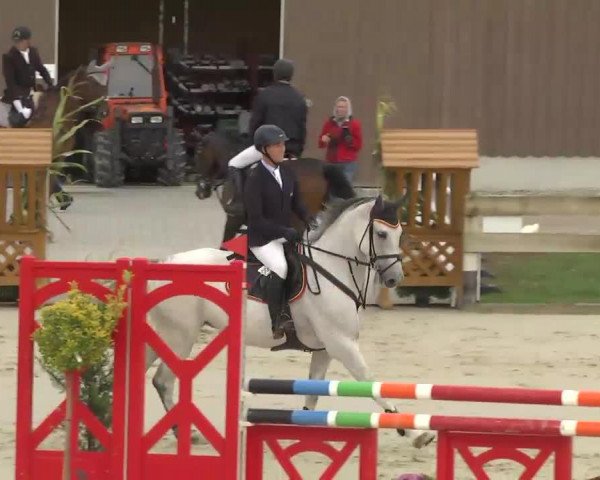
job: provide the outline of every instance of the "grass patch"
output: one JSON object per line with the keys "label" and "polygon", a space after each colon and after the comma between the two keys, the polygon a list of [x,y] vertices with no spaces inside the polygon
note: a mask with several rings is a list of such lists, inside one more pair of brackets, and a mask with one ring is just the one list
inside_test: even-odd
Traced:
{"label": "grass patch", "polygon": [[551,254],[489,254],[484,256],[484,268],[497,277],[493,279],[483,279],[484,283],[494,284],[502,289],[502,293],[490,293],[481,296],[481,303],[547,304],[600,303],[600,254],[586,253],[553,253]]}

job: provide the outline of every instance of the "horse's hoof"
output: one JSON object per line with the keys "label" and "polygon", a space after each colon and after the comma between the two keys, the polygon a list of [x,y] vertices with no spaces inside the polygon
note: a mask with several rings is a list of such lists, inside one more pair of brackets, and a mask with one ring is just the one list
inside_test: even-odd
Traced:
{"label": "horse's hoof", "polygon": [[412,439],[412,446],[415,448],[420,449],[428,445],[435,440],[436,436],[434,433],[425,431],[418,434]]}

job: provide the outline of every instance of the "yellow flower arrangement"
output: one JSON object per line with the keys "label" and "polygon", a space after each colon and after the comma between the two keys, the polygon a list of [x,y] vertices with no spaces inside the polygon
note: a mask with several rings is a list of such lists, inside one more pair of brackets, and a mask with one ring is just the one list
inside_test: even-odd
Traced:
{"label": "yellow flower arrangement", "polygon": [[119,319],[127,305],[125,298],[129,278],[126,278],[124,283],[117,288],[116,293],[107,295],[106,302],[100,302],[93,296],[80,291],[76,282],[71,282],[67,298],[42,308],[40,312],[42,326],[32,335],[38,344],[44,367],[57,375],[67,372],[84,370],[102,362],[105,353],[113,344],[113,334]]}

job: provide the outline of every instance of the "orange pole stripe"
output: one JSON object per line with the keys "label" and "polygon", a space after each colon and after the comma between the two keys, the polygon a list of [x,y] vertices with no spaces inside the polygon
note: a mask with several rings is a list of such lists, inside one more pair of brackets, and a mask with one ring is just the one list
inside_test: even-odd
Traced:
{"label": "orange pole stripe", "polygon": [[414,428],[414,414],[407,414],[385,413],[381,413],[379,419],[379,428],[401,428],[410,429]]}
{"label": "orange pole stripe", "polygon": [[416,399],[416,384],[390,383],[383,383],[381,386],[381,396],[384,398],[395,398]]}
{"label": "orange pole stripe", "polygon": [[586,436],[600,436],[600,422],[584,421],[578,421],[576,431],[577,435]]}
{"label": "orange pole stripe", "polygon": [[578,397],[578,406],[600,406],[600,392],[596,391],[580,391]]}

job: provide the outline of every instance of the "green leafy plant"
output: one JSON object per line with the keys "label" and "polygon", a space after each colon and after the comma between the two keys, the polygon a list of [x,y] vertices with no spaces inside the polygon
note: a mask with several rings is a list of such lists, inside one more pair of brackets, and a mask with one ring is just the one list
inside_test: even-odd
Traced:
{"label": "green leafy plant", "polygon": [[[396,199],[401,196],[403,192],[398,191],[397,171],[392,168],[385,168],[383,164],[381,138],[386,118],[397,110],[395,103],[390,96],[385,95],[380,98],[377,104],[376,115],[376,147],[373,152],[373,156],[377,164],[379,164],[382,178],[383,190],[385,196],[391,199]],[[410,174],[405,174],[404,183],[406,187],[406,193],[402,198],[402,203],[400,207],[401,219],[402,223],[408,221],[408,204],[411,197],[410,189],[411,187]],[[421,192],[418,193],[417,216],[422,211],[423,197]]]}
{"label": "green leafy plant", "polygon": [[[115,287],[112,293],[106,296],[105,302],[101,302],[93,296],[80,291],[76,282],[71,283],[67,298],[42,308],[40,312],[41,326],[32,336],[39,346],[41,364],[61,391],[67,391],[67,405],[73,402],[69,380],[74,372],[79,372],[81,384],[80,397],[92,412],[106,427],[110,427],[112,420],[111,410],[113,387],[113,337],[118,321],[127,305],[126,296],[128,285],[131,279],[131,272],[125,272],[122,283]],[[100,450],[102,447],[87,428],[81,427],[78,432],[79,445],[82,450]]]}
{"label": "green leafy plant", "polygon": [[[60,99],[53,120],[52,128],[53,134],[53,140],[52,163],[49,170],[50,175],[62,177],[66,177],[64,171],[68,168],[75,168],[87,172],[86,168],[82,165],[78,163],[65,161],[65,159],[77,154],[89,154],[93,153],[84,149],[72,149],[71,145],[77,132],[84,127],[90,122],[98,122],[94,119],[86,119],[77,123],[77,118],[80,113],[105,101],[105,97],[99,97],[87,103],[67,112],[68,103],[71,101],[81,101],[82,99],[77,93],[78,89],[86,83],[82,82],[75,83],[75,75],[69,81],[68,86],[62,86],[60,92]],[[60,195],[55,194],[56,200],[61,203]]]}
{"label": "green leafy plant", "polygon": [[106,350],[112,347],[113,342],[112,335],[126,303],[124,299],[126,284],[120,285],[115,294],[108,295],[106,303],[99,302],[96,298],[79,290],[76,282],[70,282],[71,288],[66,299],[42,308],[40,313],[42,322],[40,327],[34,334],[34,339],[38,344],[44,367],[56,374],[72,371],[80,371],[88,367],[100,363]]}
{"label": "green leafy plant", "polygon": [[380,165],[380,169],[383,179],[383,190],[385,195],[390,198],[396,197],[396,174],[394,170],[383,167],[381,137],[386,119],[389,115],[396,111],[396,106],[393,100],[388,96],[383,96],[377,101],[376,116],[376,143],[372,154],[376,164]]}
{"label": "green leafy plant", "polygon": [[[378,100],[376,112],[376,147],[373,152],[373,159],[380,165],[384,195],[392,200],[399,197],[404,193],[398,191],[398,172],[392,168],[385,168],[383,164],[381,138],[386,118],[397,110],[395,103],[391,97],[386,95]],[[424,299],[433,296],[441,299],[449,297],[450,291],[448,287],[412,287],[400,286],[395,289],[400,297],[415,295],[418,303],[425,303]],[[400,206],[400,221],[406,223],[409,218],[409,203],[412,196],[411,187],[411,177],[412,173],[406,173],[403,184],[407,187]],[[422,224],[422,213],[425,200],[422,191],[416,193],[417,201],[415,215],[421,218],[421,222],[417,221],[416,224]],[[391,303],[387,294],[380,295],[379,304],[385,308],[391,308]],[[430,214],[433,222],[437,222],[437,211]]]}
{"label": "green leafy plant", "polygon": [[[79,153],[92,154],[89,150],[72,148],[75,136],[80,129],[85,127],[88,123],[98,121],[93,119],[86,119],[77,123],[78,114],[106,100],[105,97],[100,97],[71,110],[69,102],[79,102],[83,99],[77,93],[79,88],[83,86],[86,82],[76,82],[74,75],[69,81],[67,85],[60,88],[60,98],[53,118],[52,127],[53,140],[52,145],[52,161],[49,168],[49,176],[66,178],[65,170],[69,168],[79,169],[86,173],[86,168],[79,163],[66,161],[70,157]],[[49,208],[55,214],[55,208],[61,206],[66,200],[64,192],[57,192],[50,197]],[[27,182],[23,182],[22,203],[23,208],[22,219],[26,219],[29,211]],[[49,233],[47,225],[42,225],[40,210],[43,206],[39,205],[34,209],[37,213],[36,220],[40,228],[44,229]],[[14,214],[9,221],[14,222]],[[69,228],[58,218],[65,228]]]}

